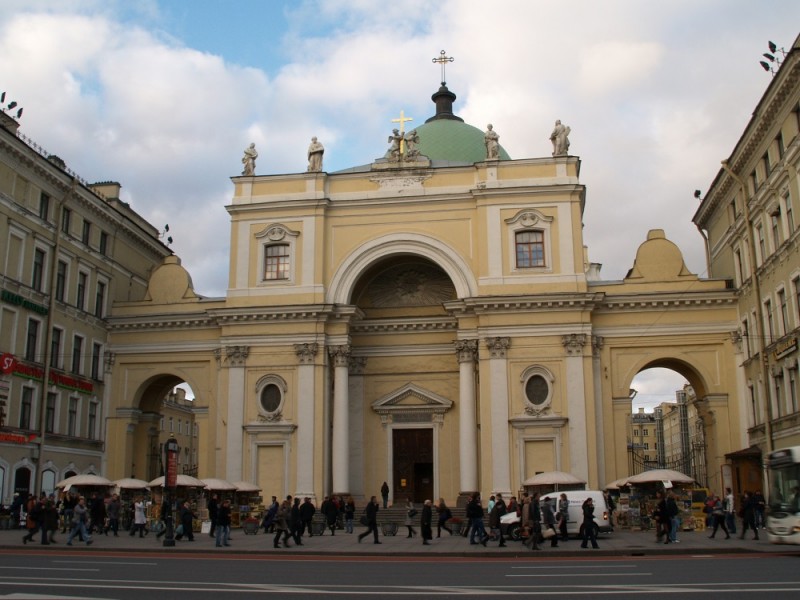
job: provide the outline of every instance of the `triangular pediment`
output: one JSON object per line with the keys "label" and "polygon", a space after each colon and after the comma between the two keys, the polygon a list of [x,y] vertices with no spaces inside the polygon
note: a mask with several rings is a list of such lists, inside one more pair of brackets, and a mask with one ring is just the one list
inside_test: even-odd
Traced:
{"label": "triangular pediment", "polygon": [[441,422],[444,413],[452,407],[453,401],[412,383],[408,383],[403,386],[383,396],[372,403],[373,410],[380,415],[384,423],[393,422],[399,419],[407,422],[416,421]]}

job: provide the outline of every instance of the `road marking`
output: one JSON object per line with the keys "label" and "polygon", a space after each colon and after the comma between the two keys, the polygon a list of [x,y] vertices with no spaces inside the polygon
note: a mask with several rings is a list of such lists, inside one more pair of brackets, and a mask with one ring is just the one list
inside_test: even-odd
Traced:
{"label": "road marking", "polygon": [[67,568],[41,567],[8,566],[0,566],[0,569],[13,570],[22,570],[45,571],[76,571],[95,572],[99,572],[101,569],[85,568],[77,568],[73,567]]}
{"label": "road marking", "polygon": [[566,577],[564,576],[573,577],[607,577],[630,576],[652,576],[654,573],[635,573],[637,572],[623,573],[617,572],[615,573],[571,573],[567,575],[559,573],[547,574],[506,574],[505,577]]}
{"label": "road marking", "polygon": [[623,564],[619,565],[585,565],[580,563],[576,565],[559,565],[537,566],[512,566],[511,569],[545,569],[549,570],[554,569],[594,569],[627,568],[637,568],[637,565],[631,564],[627,565]]}
{"label": "road marking", "polygon": [[[100,562],[92,560],[91,563],[95,565],[133,565],[152,566],[156,566],[159,564],[156,562],[139,562],[117,561]],[[81,564],[86,564],[86,559],[82,560],[54,560],[53,563],[64,564],[76,563]]]}

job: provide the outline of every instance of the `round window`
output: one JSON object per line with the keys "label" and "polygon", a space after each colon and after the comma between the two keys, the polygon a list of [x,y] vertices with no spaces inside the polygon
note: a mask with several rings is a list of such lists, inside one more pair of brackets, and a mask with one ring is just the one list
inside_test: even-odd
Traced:
{"label": "round window", "polygon": [[535,406],[539,406],[545,403],[549,394],[549,384],[543,376],[539,375],[533,375],[526,383],[525,390],[526,396],[529,402]]}
{"label": "round window", "polygon": [[281,403],[281,390],[276,384],[267,384],[261,392],[261,405],[264,411],[268,413],[273,413],[277,411]]}

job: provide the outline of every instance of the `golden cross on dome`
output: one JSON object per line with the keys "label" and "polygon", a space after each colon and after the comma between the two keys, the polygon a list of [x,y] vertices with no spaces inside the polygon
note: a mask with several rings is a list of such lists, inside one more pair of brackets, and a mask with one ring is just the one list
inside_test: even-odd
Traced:
{"label": "golden cross on dome", "polygon": [[390,120],[394,123],[400,123],[399,129],[399,133],[401,137],[400,146],[400,153],[403,154],[405,149],[405,142],[404,138],[405,128],[404,126],[405,122],[414,120],[410,117],[405,117],[403,109],[400,112],[400,117]]}
{"label": "golden cross on dome", "polygon": [[447,57],[445,51],[446,50],[441,50],[439,58],[433,58],[431,62],[441,64],[441,85],[444,86],[446,85],[445,72],[445,67],[446,63],[454,61],[454,57]]}

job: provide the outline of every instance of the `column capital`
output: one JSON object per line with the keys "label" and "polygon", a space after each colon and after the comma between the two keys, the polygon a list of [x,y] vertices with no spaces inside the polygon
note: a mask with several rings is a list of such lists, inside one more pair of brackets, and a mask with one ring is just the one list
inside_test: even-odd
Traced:
{"label": "column capital", "polygon": [[459,363],[468,362],[474,362],[477,356],[478,344],[478,339],[467,339],[465,340],[457,340],[454,344],[458,361]]}
{"label": "column capital", "polygon": [[245,362],[249,354],[249,346],[225,346],[225,354],[229,367],[241,367],[245,366]]}
{"label": "column capital", "polygon": [[587,336],[584,334],[570,334],[562,336],[562,344],[564,347],[567,355],[578,355],[582,354],[583,348],[587,342]]}
{"label": "column capital", "polygon": [[591,338],[592,351],[593,357],[598,358],[600,357],[600,352],[604,345],[604,337],[596,335],[592,335]]}
{"label": "column capital", "polygon": [[510,346],[510,337],[490,337],[485,340],[486,345],[489,350],[491,358],[506,358],[507,350]]}
{"label": "column capital", "polygon": [[328,354],[333,359],[335,367],[348,367],[351,350],[350,345],[341,345],[337,346],[328,346]]}
{"label": "column capital", "polygon": [[301,344],[295,344],[294,348],[300,364],[313,364],[315,357],[318,352],[318,343],[303,343]]}
{"label": "column capital", "polygon": [[366,367],[367,359],[366,357],[350,357],[348,363],[348,369],[350,375],[363,375]]}

